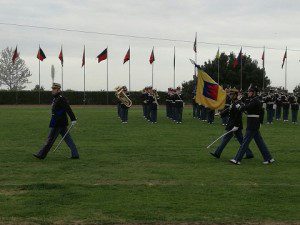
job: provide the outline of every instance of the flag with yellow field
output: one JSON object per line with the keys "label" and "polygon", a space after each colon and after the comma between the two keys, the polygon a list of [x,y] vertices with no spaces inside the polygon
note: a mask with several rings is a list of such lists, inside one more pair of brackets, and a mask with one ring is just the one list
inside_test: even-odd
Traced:
{"label": "flag with yellow field", "polygon": [[226,93],[221,86],[212,79],[209,75],[199,68],[198,69],[198,77],[196,93],[196,99],[195,99],[197,103],[207,107],[211,109],[223,109],[225,105],[226,99]]}

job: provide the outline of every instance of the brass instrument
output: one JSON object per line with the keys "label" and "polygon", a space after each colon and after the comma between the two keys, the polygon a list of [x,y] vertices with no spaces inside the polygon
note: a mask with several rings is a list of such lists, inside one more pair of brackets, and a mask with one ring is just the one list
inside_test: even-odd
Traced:
{"label": "brass instrument", "polygon": [[158,102],[159,96],[156,89],[153,89],[153,93],[154,101],[157,105],[158,106],[159,105]]}
{"label": "brass instrument", "polygon": [[115,92],[116,90],[115,94],[118,99],[127,107],[130,108],[132,106],[132,102],[128,96],[127,96],[125,92],[124,87],[120,86],[119,86],[115,88]]}

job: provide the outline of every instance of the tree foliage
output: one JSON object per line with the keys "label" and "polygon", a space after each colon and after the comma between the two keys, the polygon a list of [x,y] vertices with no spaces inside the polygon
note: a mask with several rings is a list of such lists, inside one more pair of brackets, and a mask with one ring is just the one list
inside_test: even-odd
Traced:
{"label": "tree foliage", "polygon": [[15,60],[15,63],[12,62],[12,59],[14,51],[12,50],[13,49],[8,47],[1,51],[0,66],[0,85],[2,85],[6,87],[10,90],[21,90],[25,88],[26,87],[25,85],[29,83],[28,78],[32,75],[28,68],[27,67],[24,60],[19,57]]}

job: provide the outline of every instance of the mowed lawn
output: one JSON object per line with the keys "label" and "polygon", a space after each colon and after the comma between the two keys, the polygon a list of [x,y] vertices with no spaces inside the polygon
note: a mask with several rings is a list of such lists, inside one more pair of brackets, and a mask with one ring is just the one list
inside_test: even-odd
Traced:
{"label": "mowed lawn", "polygon": [[80,160],[69,160],[70,153],[65,144],[56,152],[50,152],[47,158],[41,162],[32,156],[46,140],[50,115],[50,106],[33,107],[27,106],[0,106],[0,223],[5,224],[53,224],[100,224],[104,223],[133,224],[155,223],[162,224],[196,223],[203,224],[222,224],[251,223],[278,224],[300,224],[300,126],[276,121],[274,125],[263,125],[261,132],[276,162],[271,165],[263,165],[261,156],[255,144],[250,144],[256,158],[249,160],[243,160],[241,166],[230,165],[228,161],[235,155],[238,148],[238,142],[232,139],[220,159],[212,159],[206,146],[223,133],[224,129],[220,124],[219,117],[212,126],[192,118],[190,108],[184,109],[183,124],[177,125],[165,118],[165,111],[163,107],[159,108],[158,124],[149,124],[142,117],[140,108],[136,107],[129,110],[129,124],[121,124],[117,117],[115,107],[73,107],[79,122],[71,133],[80,153]]}

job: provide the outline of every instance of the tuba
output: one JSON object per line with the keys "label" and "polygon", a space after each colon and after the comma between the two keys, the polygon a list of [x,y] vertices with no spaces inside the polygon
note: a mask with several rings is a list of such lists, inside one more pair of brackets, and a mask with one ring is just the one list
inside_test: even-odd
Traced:
{"label": "tuba", "polygon": [[153,89],[153,93],[154,101],[157,105],[158,106],[159,105],[158,102],[159,97],[158,93],[156,89]]}
{"label": "tuba", "polygon": [[115,88],[115,94],[118,99],[127,107],[130,108],[132,106],[132,102],[128,96],[126,94],[124,90],[124,87],[119,86]]}

